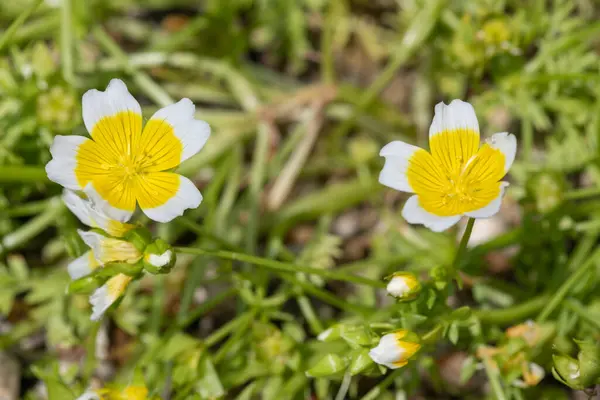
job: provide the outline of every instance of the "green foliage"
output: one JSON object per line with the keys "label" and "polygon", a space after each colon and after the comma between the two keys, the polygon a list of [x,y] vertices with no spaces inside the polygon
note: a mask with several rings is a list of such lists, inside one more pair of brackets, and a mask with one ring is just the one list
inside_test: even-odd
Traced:
{"label": "green foliage", "polygon": [[[560,399],[598,384],[600,309],[598,260],[600,173],[600,86],[598,40],[600,8],[592,0],[462,1],[263,0],[39,1],[0,2],[0,349],[17,358],[22,364],[22,399],[41,399],[35,382],[44,384],[49,399],[75,399],[92,385],[120,391],[132,384],[148,387],[149,396],[177,399],[350,399],[439,398]],[[193,180],[205,197],[199,208],[168,224],[152,224],[140,214],[133,220],[150,230],[128,236],[149,256],[174,251],[169,263],[157,267],[145,260],[135,266],[116,263],[71,283],[65,266],[88,249],[76,233],[79,223],[58,200],[62,189],[47,180],[43,167],[50,158],[49,149],[55,135],[86,134],[81,115],[81,95],[90,88],[101,89],[113,77],[122,78],[142,105],[145,118],[169,102],[188,96],[214,131],[205,148],[178,170]],[[488,221],[476,221],[471,243],[455,262],[461,230],[438,234],[408,223],[399,215],[405,196],[379,185],[379,148],[394,139],[425,145],[434,103],[461,98],[474,104],[484,138],[502,130],[516,134],[520,146],[501,213]],[[415,332],[423,346],[408,365],[394,372],[374,363],[368,354],[384,334],[403,328]],[[90,322],[89,294],[116,272],[141,277],[142,270],[151,272],[132,284],[100,324]],[[402,303],[386,295],[384,278],[402,270],[419,279],[420,291]],[[514,384],[524,378],[522,360],[542,365],[547,376],[531,388]],[[533,319],[542,333],[533,345],[506,329]],[[286,170],[287,188],[276,184]],[[482,357],[481,348],[495,349]]]}

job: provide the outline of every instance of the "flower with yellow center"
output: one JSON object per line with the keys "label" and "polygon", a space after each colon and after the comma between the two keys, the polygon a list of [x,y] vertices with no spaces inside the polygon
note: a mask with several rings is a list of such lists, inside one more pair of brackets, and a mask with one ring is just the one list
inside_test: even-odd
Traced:
{"label": "flower with yellow center", "polygon": [[445,230],[457,223],[463,215],[475,218],[489,218],[498,212],[507,182],[501,181],[514,161],[516,150],[516,137],[505,132],[495,134],[480,148],[480,136],[478,123],[473,107],[468,103],[454,99],[449,105],[442,103],[436,105],[434,118],[429,131],[430,152],[415,146],[399,141],[392,142],[383,147],[379,154],[385,158],[385,164],[379,178],[380,183],[397,190],[415,194],[407,200],[402,212],[403,217],[410,223],[423,225],[436,232]]}
{"label": "flower with yellow center", "polygon": [[415,334],[407,330],[401,329],[383,336],[377,346],[369,351],[369,355],[374,362],[384,365],[391,369],[396,369],[404,366],[408,363],[409,359],[415,355],[421,347]]}
{"label": "flower with yellow center", "polygon": [[53,159],[45,166],[49,179],[71,190],[81,190],[90,184],[111,209],[114,219],[123,222],[128,220],[138,205],[149,218],[161,222],[167,222],[180,215],[188,208],[196,208],[202,200],[201,194],[190,180],[178,174],[169,171],[199,151],[205,144],[210,134],[210,127],[206,122],[194,119],[195,107],[189,99],[183,99],[156,112],[146,123],[143,129],[141,108],[121,80],[112,79],[105,91],[91,90],[85,93],[82,100],[83,121],[92,139],[81,136],[56,136],[50,151]]}

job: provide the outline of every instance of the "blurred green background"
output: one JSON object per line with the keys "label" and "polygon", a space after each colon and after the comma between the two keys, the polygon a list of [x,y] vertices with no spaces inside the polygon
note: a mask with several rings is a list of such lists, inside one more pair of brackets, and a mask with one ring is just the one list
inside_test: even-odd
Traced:
{"label": "blurred green background", "polygon": [[[589,398],[552,378],[552,351],[578,356],[573,339],[600,339],[599,253],[596,249],[600,232],[600,3],[592,0],[446,0],[23,0],[0,2],[0,376],[0,394],[9,399],[76,399],[89,385],[126,384],[140,375],[153,395],[174,399],[495,399],[550,399]],[[158,108],[188,96],[197,106],[197,117],[209,122],[214,132],[203,150],[178,169],[193,180],[205,195],[201,206],[169,224],[148,225],[171,244],[232,251],[264,258],[237,262],[211,256],[180,255],[176,268],[167,277],[149,276],[132,286],[118,308],[100,324],[91,324],[87,296],[65,294],[69,279],[65,264],[85,250],[75,231],[80,224],[60,203],[61,188],[47,180],[43,167],[50,159],[49,147],[55,134],[86,134],[81,118],[81,95],[90,88],[104,89],[111,78],[122,78],[142,105],[146,119]],[[517,159],[509,175],[511,184],[499,215],[476,223],[467,257],[461,262],[463,287],[458,290],[443,274],[455,255],[457,231],[436,234],[406,223],[399,214],[406,195],[383,187],[376,180],[383,163],[377,151],[391,140],[402,140],[425,147],[434,104],[458,98],[474,104],[484,138],[502,130],[516,134],[519,145]],[[421,333],[443,325],[442,335],[409,366],[383,376],[377,369],[345,379],[354,352],[369,347],[351,334],[335,342],[320,343],[315,336],[333,324],[365,328],[370,341],[389,328],[404,326]],[[477,369],[476,348],[501,342],[504,329],[529,319],[545,324],[553,334],[527,354],[547,371],[543,382],[532,388],[513,387],[511,371],[504,371],[490,390],[489,375]],[[345,282],[336,273],[379,280],[397,270],[412,270],[428,283],[418,303],[396,304],[379,288]],[[264,259],[322,269],[324,274],[288,273],[260,267]],[[333,354],[343,361],[315,378],[305,373],[324,356]],[[463,305],[472,308],[467,320],[448,320],[451,311]],[[588,385],[570,382],[576,390]]]}

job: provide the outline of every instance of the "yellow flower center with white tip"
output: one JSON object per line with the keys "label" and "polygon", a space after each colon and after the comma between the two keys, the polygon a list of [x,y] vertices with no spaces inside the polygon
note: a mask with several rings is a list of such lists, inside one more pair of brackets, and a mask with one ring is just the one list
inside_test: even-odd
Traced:
{"label": "yellow flower center with white tip", "polygon": [[450,216],[462,214],[482,208],[488,204],[499,195],[501,188],[500,180],[504,175],[505,158],[501,151],[485,143],[478,151],[479,143],[479,136],[477,132],[466,129],[445,130],[430,138],[431,153],[421,149],[417,150],[408,161],[407,174],[408,182],[419,197],[419,203],[426,211],[439,216]]}

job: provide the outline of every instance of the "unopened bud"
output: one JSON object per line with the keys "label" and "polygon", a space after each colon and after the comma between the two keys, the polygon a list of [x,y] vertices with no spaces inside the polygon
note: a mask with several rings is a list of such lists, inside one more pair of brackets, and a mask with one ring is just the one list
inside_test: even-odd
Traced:
{"label": "unopened bud", "polygon": [[143,258],[144,268],[149,272],[153,274],[164,274],[170,272],[174,265],[176,260],[176,256],[171,246],[165,241],[159,238],[145,248]]}
{"label": "unopened bud", "polygon": [[562,383],[571,388],[577,390],[582,390],[586,388],[581,381],[581,375],[578,362],[572,357],[565,355],[553,355],[553,363],[554,365],[552,371],[554,377]]}
{"label": "unopened bud", "polygon": [[386,289],[389,294],[399,300],[411,300],[416,298],[421,290],[421,286],[418,280],[414,274],[409,272],[395,272],[389,281]]}

